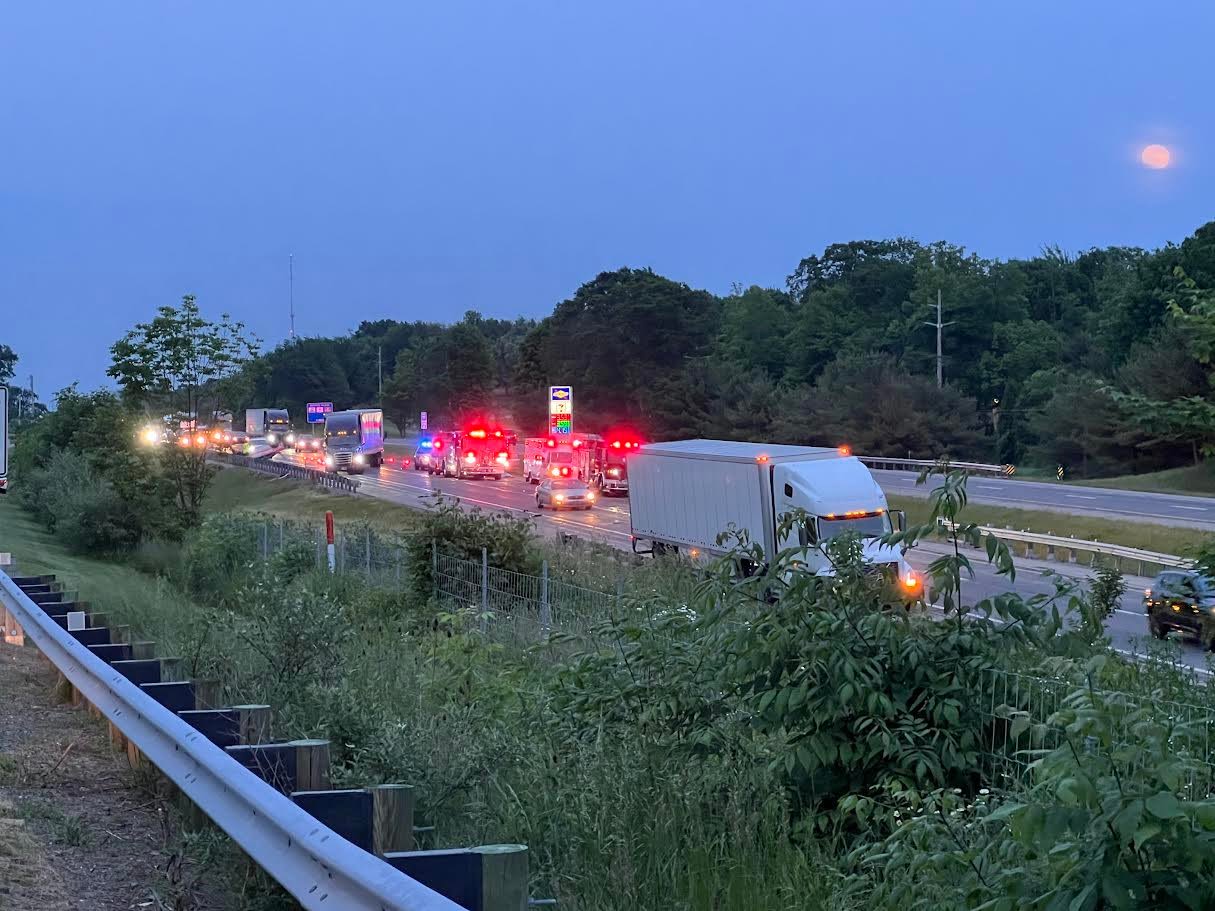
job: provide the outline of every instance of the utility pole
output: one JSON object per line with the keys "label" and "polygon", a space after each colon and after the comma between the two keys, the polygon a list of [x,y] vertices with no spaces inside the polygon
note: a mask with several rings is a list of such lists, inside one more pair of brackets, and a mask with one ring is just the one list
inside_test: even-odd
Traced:
{"label": "utility pole", "polygon": [[290,321],[289,338],[294,341],[296,337],[293,295],[293,253],[289,255],[289,297]]}
{"label": "utility pole", "polygon": [[924,322],[925,326],[936,327],[936,362],[937,384],[938,388],[943,388],[943,355],[942,332],[943,328],[953,325],[955,321],[942,323],[942,294],[938,288],[936,310],[936,322]]}

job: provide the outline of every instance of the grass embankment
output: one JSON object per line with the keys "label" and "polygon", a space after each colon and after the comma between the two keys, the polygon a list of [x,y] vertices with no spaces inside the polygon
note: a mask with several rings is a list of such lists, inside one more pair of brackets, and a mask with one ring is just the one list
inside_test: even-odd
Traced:
{"label": "grass embankment", "polygon": [[[989,506],[971,501],[965,509],[965,519],[987,526],[1099,541],[1163,553],[1188,556],[1212,536],[1196,529],[1051,512]],[[891,496],[887,498],[892,507],[905,510],[911,525],[928,521],[929,505],[925,498]]]}
{"label": "grass embankment", "polygon": [[291,519],[323,521],[326,510],[333,511],[337,519],[352,521],[365,521],[382,528],[401,531],[413,530],[418,521],[419,512],[377,498],[334,493],[291,479],[279,479],[236,468],[219,470],[211,485],[204,506],[206,512],[258,512]]}
{"label": "grass embankment", "polygon": [[1215,467],[1210,462],[1197,465],[1137,475],[1130,475],[1074,482],[1078,485],[1085,486],[1211,497],[1215,495]]}

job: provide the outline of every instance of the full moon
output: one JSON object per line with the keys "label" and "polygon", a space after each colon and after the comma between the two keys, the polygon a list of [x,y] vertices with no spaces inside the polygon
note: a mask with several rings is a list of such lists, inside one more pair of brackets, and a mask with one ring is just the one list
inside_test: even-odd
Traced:
{"label": "full moon", "polygon": [[1152,169],[1162,169],[1167,168],[1170,162],[1171,156],[1169,149],[1162,145],[1156,144],[1152,144],[1145,147],[1142,151],[1140,157],[1142,164],[1146,167]]}

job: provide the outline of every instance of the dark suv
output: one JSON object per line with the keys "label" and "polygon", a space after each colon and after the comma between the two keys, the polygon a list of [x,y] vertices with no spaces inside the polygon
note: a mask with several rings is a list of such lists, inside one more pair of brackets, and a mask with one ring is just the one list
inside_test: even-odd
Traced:
{"label": "dark suv", "polygon": [[1176,630],[1189,637],[1193,637],[1206,647],[1211,647],[1215,638],[1215,580],[1194,570],[1168,570],[1159,574],[1145,593],[1144,602],[1151,634],[1157,638],[1165,638],[1169,631]]}

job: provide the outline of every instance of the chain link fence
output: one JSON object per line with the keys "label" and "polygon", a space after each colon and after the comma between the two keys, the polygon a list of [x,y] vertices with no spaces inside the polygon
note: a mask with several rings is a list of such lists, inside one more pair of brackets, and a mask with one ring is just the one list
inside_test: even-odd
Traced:
{"label": "chain link fence", "polygon": [[[539,574],[528,574],[489,565],[488,553],[483,550],[481,560],[470,560],[444,552],[434,540],[429,542],[431,591],[418,594],[433,596],[437,601],[475,614],[481,630],[496,640],[526,646],[543,640],[556,631],[577,636],[612,615],[613,609],[619,610],[624,597],[624,580],[619,581],[613,593],[591,589],[551,577],[547,561]],[[409,585],[409,549],[426,544],[415,539],[390,536],[369,526],[334,529],[334,572],[360,575],[372,584],[391,589],[403,589]],[[326,568],[328,559],[326,534],[324,525],[287,520],[265,520],[248,525],[249,549],[264,560],[289,547],[311,549],[318,569]]]}

